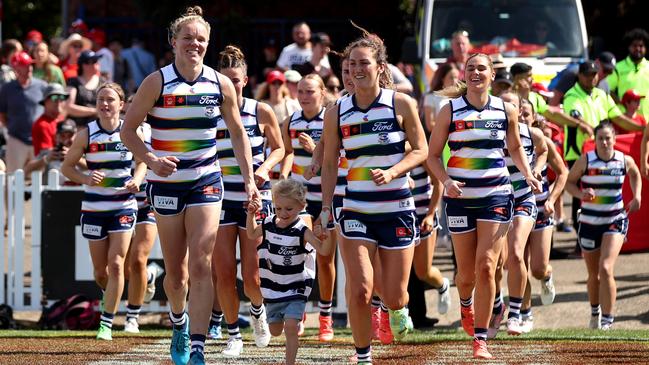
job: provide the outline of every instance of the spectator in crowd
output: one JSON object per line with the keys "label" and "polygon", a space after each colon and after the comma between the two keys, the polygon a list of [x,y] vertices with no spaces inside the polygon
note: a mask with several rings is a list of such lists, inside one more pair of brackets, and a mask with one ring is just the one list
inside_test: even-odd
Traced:
{"label": "spectator in crowd", "polygon": [[278,50],[275,38],[269,38],[265,44],[262,52],[262,56],[258,58],[257,66],[256,68],[257,72],[256,77],[255,84],[263,82],[265,79],[268,73],[275,69],[277,63],[278,55]]}
{"label": "spectator in crowd", "polygon": [[[309,62],[312,57],[311,31],[306,22],[301,22],[293,26],[292,35],[295,42],[283,48],[277,61],[277,67],[284,71],[295,68],[296,65],[300,65]],[[326,68],[331,69],[328,57],[326,55],[320,60],[320,65]]]}
{"label": "spectator in crowd", "polygon": [[156,61],[154,55],[144,48],[144,42],[138,39],[133,39],[131,47],[123,50],[122,52],[122,56],[127,62],[129,66],[129,70],[133,80],[135,90],[139,87],[145,77],[156,70]]}
{"label": "spectator in crowd", "polygon": [[34,59],[33,72],[33,77],[40,79],[48,83],[57,83],[63,86],[66,86],[65,78],[61,69],[51,61],[49,48],[46,42],[41,42],[32,47],[31,55]]}
{"label": "spectator in crowd", "polygon": [[[624,106],[625,112],[624,114],[632,120],[638,125],[643,127],[646,126],[647,122],[643,115],[637,113],[642,99],[645,98],[645,95],[641,95],[637,93],[634,89],[629,89],[623,94],[621,101],[622,106]],[[627,132],[622,130],[619,126],[615,125],[616,134],[622,134]]]}
{"label": "spectator in crowd", "polygon": [[[24,167],[25,173],[28,177],[34,171],[48,172],[53,169],[60,171],[62,163],[76,135],[77,129],[76,124],[72,119],[67,119],[56,124],[55,128],[54,143],[52,147],[40,150],[39,154]],[[59,176],[59,185],[79,185],[70,180],[61,173]],[[78,163],[77,167],[83,170],[87,170],[86,160],[82,158]],[[44,183],[47,184],[48,174],[44,174]]]}
{"label": "spectator in crowd", "polygon": [[454,63],[460,72],[460,80],[464,80],[464,68],[469,55],[469,52],[471,48],[469,37],[469,33],[465,30],[458,30],[452,34],[451,46],[452,54],[446,61],[448,63]]}
{"label": "spectator in crowd", "polygon": [[88,37],[92,42],[92,49],[97,55],[101,56],[99,59],[100,72],[102,77],[108,82],[112,82],[114,73],[114,57],[112,52],[106,46],[106,34],[102,29],[94,28],[88,32]]}
{"label": "spectator in crowd", "polygon": [[61,59],[59,66],[60,66],[63,71],[64,76],[66,80],[78,76],[78,64],[77,64],[79,57],[84,50],[91,50],[91,41],[77,33],[73,33],[60,44],[58,53]]}
{"label": "spectator in crowd", "polygon": [[20,52],[23,50],[22,45],[18,40],[14,39],[6,39],[2,44],[2,48],[0,54],[0,61],[1,65],[0,74],[0,87],[9,82],[16,79],[16,76],[12,68],[9,64],[12,57],[16,52]]}
{"label": "spectator in crowd", "polygon": [[[647,95],[649,92],[649,61],[645,59],[646,52],[646,48],[649,43],[649,34],[643,29],[637,28],[628,32],[624,38],[625,42],[628,46],[629,56],[622,61],[615,65],[615,71],[606,78],[609,85],[611,93],[615,100],[621,100],[625,92],[631,88],[641,95]],[[649,117],[649,104],[646,99],[641,102],[639,113],[646,117]]]}
{"label": "spectator in crowd", "polygon": [[96,117],[97,112],[96,107],[97,89],[106,81],[99,73],[99,59],[103,57],[90,50],[81,53],[78,62],[80,68],[78,77],[72,78],[68,80],[68,90],[70,94],[70,100],[68,103],[68,110],[78,126],[85,126],[89,122]]}
{"label": "spectator in crowd", "polygon": [[24,43],[24,50],[29,53],[31,54],[34,47],[43,41],[43,38],[42,33],[37,30],[33,29],[28,32],[25,38]]}
{"label": "spectator in crowd", "polygon": [[[553,106],[557,106],[561,104],[564,96],[567,91],[574,86],[577,81],[578,69],[578,64],[570,65],[562,71],[556,85],[552,91],[554,94],[550,99],[548,103]],[[615,56],[610,52],[602,52],[595,61],[598,66],[598,83],[597,87],[603,90],[607,93],[610,93],[610,88],[606,77],[611,74],[615,68],[616,62]]]}
{"label": "spectator in crowd", "polygon": [[310,40],[312,53],[310,60],[302,64],[297,64],[293,66],[293,69],[299,72],[303,76],[313,73],[317,74],[323,78],[323,79],[332,74],[331,68],[322,65],[322,60],[327,56],[331,49],[331,44],[330,37],[325,33],[316,33],[311,36]]}
{"label": "spectator in crowd", "polygon": [[261,84],[258,89],[256,94],[255,99],[270,105],[273,109],[278,121],[283,122],[287,117],[297,110],[289,101],[288,97],[289,93],[285,85],[286,81],[284,74],[281,71],[276,70],[269,72],[266,78],[266,82]]}
{"label": "spectator in crowd", "polygon": [[327,90],[327,92],[329,96],[324,99],[328,99],[330,98],[334,100],[337,99],[342,96],[341,93],[342,88],[341,85],[340,81],[336,75],[332,73],[329,77],[325,79],[325,86]]}
{"label": "spectator in crowd", "polygon": [[39,103],[44,106],[43,114],[36,120],[32,126],[32,143],[34,151],[34,155],[38,156],[42,150],[49,150],[54,147],[57,124],[63,120],[65,113],[65,107],[69,94],[60,84],[55,83],[51,83],[46,86],[43,99]]}
{"label": "spectator in crowd", "polygon": [[559,124],[559,125],[568,126],[576,125],[578,121],[565,114],[557,107],[549,107],[543,97],[532,90],[533,81],[532,70],[532,66],[525,63],[516,63],[511,66],[510,71],[513,78],[513,88],[522,98],[527,99],[531,102],[535,112],[552,121]]}
{"label": "spectator in crowd", "polygon": [[436,94],[435,92],[454,85],[458,83],[459,79],[459,71],[457,67],[454,63],[446,63],[441,65],[440,65],[431,82],[430,89],[432,91],[424,96],[424,114],[425,126],[428,133],[432,131],[435,123],[435,119],[444,104],[448,103],[448,98]]}
{"label": "spectator in crowd", "polygon": [[6,126],[8,130],[7,151],[6,160],[8,173],[23,168],[33,157],[31,125],[42,112],[43,108],[40,104],[47,86],[46,82],[32,77],[33,60],[26,52],[22,51],[14,54],[11,59],[10,63],[16,75],[16,79],[4,85],[0,90],[0,126]]}
{"label": "spectator in crowd", "polygon": [[491,94],[495,96],[499,96],[504,93],[512,90],[513,84],[513,78],[511,73],[505,68],[497,68],[496,69],[494,65],[495,73],[495,78],[491,85]]}
{"label": "spectator in crowd", "polygon": [[286,70],[284,74],[286,81],[286,86],[289,92],[288,96],[289,102],[295,110],[302,109],[299,105],[298,98],[298,84],[302,77],[297,71],[293,70]]}
{"label": "spectator in crowd", "polygon": [[399,92],[405,93],[411,95],[414,89],[412,84],[402,71],[396,66],[388,62],[388,68],[391,74],[393,83],[394,85],[394,89]]}
{"label": "spectator in crowd", "polygon": [[130,74],[128,62],[122,57],[122,53],[123,47],[120,41],[114,40],[109,43],[109,48],[113,55],[114,63],[113,72],[113,81],[119,84],[125,91],[133,89],[131,86],[132,82]]}

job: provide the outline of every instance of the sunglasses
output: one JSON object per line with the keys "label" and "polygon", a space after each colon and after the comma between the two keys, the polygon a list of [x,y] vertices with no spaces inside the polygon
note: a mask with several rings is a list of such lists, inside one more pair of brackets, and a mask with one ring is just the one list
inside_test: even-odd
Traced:
{"label": "sunglasses", "polygon": [[62,95],[53,95],[49,97],[50,100],[55,101],[64,101],[68,99],[68,96]]}
{"label": "sunglasses", "polygon": [[71,47],[75,48],[80,49],[84,46],[83,45],[78,43],[74,43],[76,44],[71,44]]}

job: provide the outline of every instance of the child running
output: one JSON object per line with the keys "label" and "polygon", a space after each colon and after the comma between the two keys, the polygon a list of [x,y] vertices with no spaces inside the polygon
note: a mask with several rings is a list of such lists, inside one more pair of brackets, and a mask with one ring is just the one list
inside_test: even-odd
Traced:
{"label": "child running", "polygon": [[266,218],[261,225],[256,224],[255,216],[260,207],[256,201],[248,204],[246,226],[248,238],[254,240],[264,237],[258,248],[261,289],[266,304],[267,318],[271,334],[276,337],[285,332],[286,342],[285,364],[290,365],[295,364],[298,347],[298,326],[305,312],[305,306],[315,279],[315,251],[322,255],[329,255],[333,248],[333,240],[328,240],[320,225],[314,227],[315,233],[308,228],[305,222],[299,215],[306,205],[306,189],[300,182],[293,180],[282,180],[273,186],[272,193],[275,214]]}

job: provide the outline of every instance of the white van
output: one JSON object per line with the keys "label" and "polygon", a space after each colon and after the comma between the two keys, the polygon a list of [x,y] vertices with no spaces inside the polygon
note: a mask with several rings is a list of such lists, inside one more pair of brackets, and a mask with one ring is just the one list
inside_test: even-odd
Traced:
{"label": "white van", "polygon": [[[417,60],[421,67],[421,90],[428,91],[429,85],[437,65],[444,62],[451,54],[451,38],[453,33],[459,30],[467,31],[473,50],[490,54],[501,53],[507,67],[517,62],[525,62],[533,67],[534,79],[547,85],[552,78],[568,64],[587,58],[587,36],[581,0],[421,0],[418,3],[416,26],[416,38]],[[404,47],[404,57],[411,59],[408,55]]]}

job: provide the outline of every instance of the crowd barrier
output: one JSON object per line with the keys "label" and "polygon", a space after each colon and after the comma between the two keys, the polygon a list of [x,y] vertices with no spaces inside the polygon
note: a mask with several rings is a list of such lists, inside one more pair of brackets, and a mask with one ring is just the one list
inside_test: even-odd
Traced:
{"label": "crowd barrier", "polygon": [[[87,241],[82,235],[79,223],[79,210],[83,192],[83,187],[59,186],[59,172],[51,169],[48,174],[48,184],[44,186],[41,172],[31,173],[31,185],[27,185],[23,170],[19,170],[11,174],[0,173],[0,189],[6,190],[6,194],[0,194],[0,205],[8,207],[0,210],[0,224],[7,234],[0,236],[0,271],[5,280],[0,282],[0,303],[7,303],[15,310],[41,310],[42,306],[78,293],[82,293],[91,298],[99,298],[100,292],[93,278],[93,271]],[[341,300],[335,300],[334,313],[342,314],[347,312],[344,289],[345,275],[341,258],[337,254],[337,277],[334,297]],[[142,308],[146,312],[167,312],[167,307],[162,282],[164,274],[157,279],[157,290],[153,301]],[[31,195],[31,240],[26,233],[26,191]],[[163,267],[162,255],[157,238],[150,257],[150,262],[155,262]],[[25,270],[25,256],[30,253],[30,271]],[[237,276],[241,285],[241,269],[239,264]],[[314,304],[310,301],[307,305],[307,310],[313,310]],[[119,311],[125,311],[125,304],[123,300]],[[314,288],[313,298],[317,299],[317,288]],[[237,244],[237,261],[239,257],[239,249]]]}

